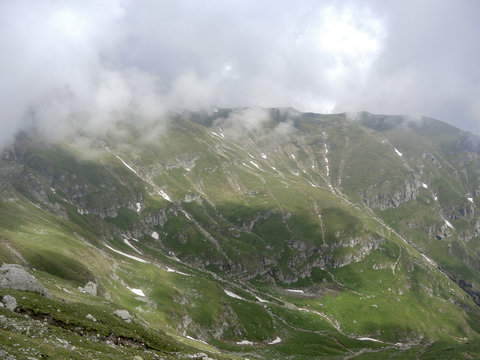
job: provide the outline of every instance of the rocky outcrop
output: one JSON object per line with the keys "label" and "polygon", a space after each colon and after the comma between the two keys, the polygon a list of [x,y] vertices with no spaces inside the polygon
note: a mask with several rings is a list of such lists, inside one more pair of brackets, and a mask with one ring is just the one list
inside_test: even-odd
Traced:
{"label": "rocky outcrop", "polygon": [[5,264],[0,267],[0,287],[3,288],[28,291],[37,292],[48,298],[52,298],[50,294],[45,287],[41,284],[20,265],[12,264]]}
{"label": "rocky outcrop", "polygon": [[129,323],[131,322],[131,317],[130,313],[126,310],[117,310],[113,312],[114,313],[112,314],[117,316],[126,322]]}
{"label": "rocky outcrop", "polygon": [[10,295],[6,295],[2,298],[1,302],[5,308],[6,308],[11,311],[14,311],[17,306],[17,303],[16,298]]}
{"label": "rocky outcrop", "polygon": [[422,186],[422,181],[415,176],[412,176],[406,180],[402,189],[400,190],[389,192],[376,192],[372,189],[367,190],[359,194],[364,202],[370,207],[384,210],[397,207],[401,204],[411,200],[415,200],[418,196],[419,190]]}
{"label": "rocky outcrop", "polygon": [[80,290],[82,292],[89,294],[93,296],[97,296],[97,289],[98,287],[96,283],[92,282],[88,282],[84,287],[79,287],[78,290]]}

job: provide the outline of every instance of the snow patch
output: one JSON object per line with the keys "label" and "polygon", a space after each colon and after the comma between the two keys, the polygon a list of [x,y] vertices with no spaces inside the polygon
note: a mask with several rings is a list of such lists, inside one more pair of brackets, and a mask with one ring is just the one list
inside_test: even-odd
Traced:
{"label": "snow patch", "polygon": [[175,273],[186,276],[190,276],[191,275],[178,271],[168,267],[166,267],[166,271],[168,272]]}
{"label": "snow patch", "polygon": [[293,154],[291,154],[292,159],[296,159],[295,155]]}
{"label": "snow patch", "polygon": [[261,153],[261,157],[264,159],[267,159],[267,156],[263,153]]}
{"label": "snow patch", "polygon": [[159,234],[155,231],[153,233],[152,231],[151,237],[155,239],[156,240],[160,239],[159,238]]}
{"label": "snow patch", "polygon": [[138,201],[136,204],[136,210],[138,214],[141,210],[141,205]]}
{"label": "snow patch", "polygon": [[250,158],[255,159],[255,157],[251,154],[247,152],[247,154],[248,154]]}
{"label": "snow patch", "polygon": [[294,293],[304,293],[304,292],[303,290],[295,289],[286,289],[286,291]]}
{"label": "snow patch", "polygon": [[272,166],[271,166],[272,169],[276,171],[278,170],[274,167]]}
{"label": "snow patch", "polygon": [[187,339],[203,343],[204,344],[209,345],[208,343],[202,340],[196,339],[192,337],[187,335],[186,337]]}
{"label": "snow patch", "polygon": [[454,229],[454,228],[451,223],[447,220],[444,219],[445,222],[447,226],[453,229]]}
{"label": "snow patch", "polygon": [[382,341],[375,339],[367,337],[360,337],[355,339],[358,339],[356,340],[365,341],[370,341],[379,343],[383,343]]}
{"label": "snow patch", "polygon": [[267,344],[272,345],[277,344],[282,342],[280,341],[282,341],[280,337],[278,337],[272,341]]}
{"label": "snow patch", "polygon": [[428,187],[425,183],[422,183],[422,188],[423,186],[426,190]]}
{"label": "snow patch", "polygon": [[249,161],[250,163],[258,169],[260,170],[260,169],[259,165],[252,161]]}
{"label": "snow patch", "polygon": [[127,287],[130,291],[139,296],[144,297],[146,296],[142,290],[140,289],[131,288]]}
{"label": "snow patch", "polygon": [[130,166],[120,157],[117,155],[114,156],[117,157],[124,165],[125,166],[130,170],[136,174],[138,176],[140,175]]}
{"label": "snow patch", "polygon": [[132,245],[127,239],[123,239],[124,243],[138,253],[141,254],[141,252]]}
{"label": "snow patch", "polygon": [[119,254],[134,260],[144,263],[149,263],[149,262],[143,259],[139,258],[135,256],[130,255],[120,251],[113,248],[108,245],[105,244],[106,247],[111,250]]}
{"label": "snow patch", "polygon": [[435,195],[434,200],[437,201],[438,199],[437,195],[436,197]]}
{"label": "snow patch", "polygon": [[236,299],[243,300],[243,298],[239,296],[234,293],[224,289],[224,291],[228,296]]}
{"label": "snow patch", "polygon": [[215,132],[214,131],[210,131],[210,133],[220,138],[222,138],[222,136],[221,136]]}
{"label": "snow patch", "polygon": [[473,203],[473,198],[472,197],[468,197],[467,200]]}
{"label": "snow patch", "polygon": [[422,252],[422,255],[427,261],[428,262],[433,265],[435,265],[435,262],[428,257],[424,254]]}
{"label": "snow patch", "polygon": [[394,149],[398,156],[402,157],[404,155],[396,148],[394,148]]}
{"label": "snow patch", "polygon": [[170,202],[171,202],[171,200],[169,196],[162,190],[159,190],[159,194],[166,200]]}
{"label": "snow patch", "polygon": [[186,216],[188,220],[192,220],[191,216],[190,216],[185,210],[181,209],[182,213]]}
{"label": "snow patch", "polygon": [[254,345],[254,343],[250,341],[246,340],[243,340],[239,342],[236,342],[237,345]]}
{"label": "snow patch", "polygon": [[259,301],[261,303],[267,303],[267,301],[257,296],[254,297],[258,300],[256,301]]}

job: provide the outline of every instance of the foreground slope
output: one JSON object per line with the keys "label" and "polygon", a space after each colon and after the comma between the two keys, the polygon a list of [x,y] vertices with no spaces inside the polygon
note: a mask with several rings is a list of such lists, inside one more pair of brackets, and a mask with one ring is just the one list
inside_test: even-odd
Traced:
{"label": "foreground slope", "polygon": [[[96,357],[114,345],[116,359],[138,354],[144,358],[187,356],[206,351],[210,357],[287,358],[384,358],[387,354],[408,358],[416,355],[437,357],[475,354],[479,327],[478,290],[478,223],[475,214],[479,172],[477,138],[434,120],[359,114],[355,116],[304,114],[288,109],[221,109],[211,113],[180,113],[173,116],[160,134],[153,134],[138,126],[120,123],[115,131],[99,138],[77,136],[73,141],[50,144],[39,139],[34,132],[21,134],[4,155],[0,167],[0,261],[25,265],[54,295],[51,301],[29,293],[15,293],[19,303],[16,315],[0,308],[5,324],[27,321],[21,314],[37,314],[37,319],[49,318],[48,329],[83,353],[81,357]],[[18,338],[18,344],[26,341],[20,326],[2,325],[3,338]],[[90,281],[98,284],[98,296],[86,295],[77,289]],[[111,314],[118,309],[127,309],[134,318],[130,325]],[[47,344],[35,344],[37,353],[50,354],[63,343]],[[19,352],[10,339],[2,343],[9,353]],[[97,321],[86,319],[90,313]]]}

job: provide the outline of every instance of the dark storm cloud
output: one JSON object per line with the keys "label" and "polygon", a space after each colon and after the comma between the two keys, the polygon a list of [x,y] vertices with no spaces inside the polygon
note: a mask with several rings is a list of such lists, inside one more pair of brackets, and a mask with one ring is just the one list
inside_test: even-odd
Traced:
{"label": "dark storm cloud", "polygon": [[155,121],[169,109],[217,106],[292,106],[302,110],[322,112],[361,111],[428,115],[480,133],[480,73],[478,65],[480,50],[477,45],[479,5],[477,1],[306,1],[128,1],[116,0],[94,1],[19,1],[0,1],[0,68],[1,142],[6,143],[17,130],[34,120],[46,133],[65,134],[77,128],[100,133],[121,117]]}

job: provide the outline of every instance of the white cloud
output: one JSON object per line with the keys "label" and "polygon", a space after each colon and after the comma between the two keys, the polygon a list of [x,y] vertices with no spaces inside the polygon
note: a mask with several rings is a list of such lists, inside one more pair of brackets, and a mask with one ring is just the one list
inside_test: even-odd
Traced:
{"label": "white cloud", "polygon": [[190,2],[145,1],[139,2],[126,0],[41,2],[18,0],[0,3],[0,20],[2,24],[0,35],[0,76],[8,81],[0,82],[0,145],[10,140],[15,132],[29,123],[32,113],[46,133],[64,134],[78,127],[102,132],[119,118],[146,119],[150,122],[163,116],[168,109],[181,107],[198,108],[211,106],[292,106],[305,111],[331,112],[367,110],[373,112],[426,114],[480,132],[480,111],[478,106],[480,71],[476,60],[480,55],[476,37],[480,26],[475,16],[479,6],[476,2],[421,1],[387,2],[376,0],[351,2],[300,0],[294,4],[274,1]]}

